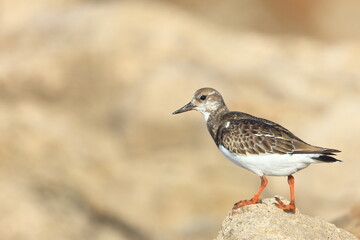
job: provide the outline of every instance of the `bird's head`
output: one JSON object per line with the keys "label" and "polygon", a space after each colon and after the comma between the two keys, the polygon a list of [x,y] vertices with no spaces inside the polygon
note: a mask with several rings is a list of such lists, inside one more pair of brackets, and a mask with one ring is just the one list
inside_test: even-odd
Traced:
{"label": "bird's head", "polygon": [[216,111],[218,109],[223,106],[225,106],[225,104],[222,97],[218,91],[212,88],[202,88],[197,90],[193,96],[193,97],[189,103],[172,113],[175,114],[182,113],[187,111],[194,110],[195,110],[201,113],[205,116],[205,119],[207,119],[211,113]]}

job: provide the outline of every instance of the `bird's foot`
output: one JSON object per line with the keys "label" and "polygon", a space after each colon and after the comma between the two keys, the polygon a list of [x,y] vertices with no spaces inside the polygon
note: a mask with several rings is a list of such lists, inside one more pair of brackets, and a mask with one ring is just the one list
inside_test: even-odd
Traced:
{"label": "bird's foot", "polygon": [[294,202],[290,202],[290,204],[288,205],[284,204],[278,197],[275,197],[275,200],[278,202],[274,205],[277,207],[284,210],[284,211],[289,212],[295,212],[296,209],[295,204]]}
{"label": "bird's foot", "polygon": [[251,200],[242,200],[238,202],[235,203],[232,209],[233,214],[235,213],[233,212],[239,208],[244,207],[244,206],[254,204],[263,202],[259,199],[255,200],[253,199],[249,199]]}

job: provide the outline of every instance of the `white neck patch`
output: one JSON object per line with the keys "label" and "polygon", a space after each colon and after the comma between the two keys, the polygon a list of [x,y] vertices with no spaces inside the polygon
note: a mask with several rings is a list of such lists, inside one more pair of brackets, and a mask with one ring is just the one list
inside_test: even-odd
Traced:
{"label": "white neck patch", "polygon": [[203,115],[206,123],[208,121],[210,114],[211,113],[205,112],[201,112]]}

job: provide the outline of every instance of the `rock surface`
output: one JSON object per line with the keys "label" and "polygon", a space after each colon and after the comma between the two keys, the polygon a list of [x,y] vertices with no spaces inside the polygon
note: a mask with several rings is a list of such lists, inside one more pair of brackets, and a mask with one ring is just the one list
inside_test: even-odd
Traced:
{"label": "rock surface", "polygon": [[228,240],[251,239],[345,239],[349,240],[353,239],[357,239],[354,235],[344,230],[317,217],[312,217],[301,214],[297,209],[295,213],[288,213],[281,210],[274,206],[275,200],[274,198],[268,198],[263,200],[262,204],[251,205],[238,209],[234,213],[230,212],[223,222],[222,228],[216,240]]}

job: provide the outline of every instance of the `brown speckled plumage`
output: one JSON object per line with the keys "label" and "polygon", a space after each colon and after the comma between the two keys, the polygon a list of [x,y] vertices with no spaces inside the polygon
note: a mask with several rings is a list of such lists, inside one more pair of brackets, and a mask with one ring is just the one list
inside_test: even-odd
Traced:
{"label": "brown speckled plumage", "polygon": [[252,154],[266,154],[264,153],[287,154],[317,153],[330,155],[335,152],[340,152],[337,150],[318,147],[308,144],[300,139],[283,127],[270,121],[239,112],[228,112],[219,119],[214,140],[218,146],[222,145],[232,153],[245,155]]}
{"label": "brown speckled plumage", "polygon": [[331,149],[319,147],[308,144],[280,125],[265,119],[256,117],[246,113],[229,111],[225,104],[215,111],[211,113],[207,122],[207,127],[217,146],[221,145],[228,149],[231,153],[244,155],[255,154],[268,154],[272,153],[277,154],[287,154],[316,153],[328,155],[332,155],[339,151],[335,149]]}

